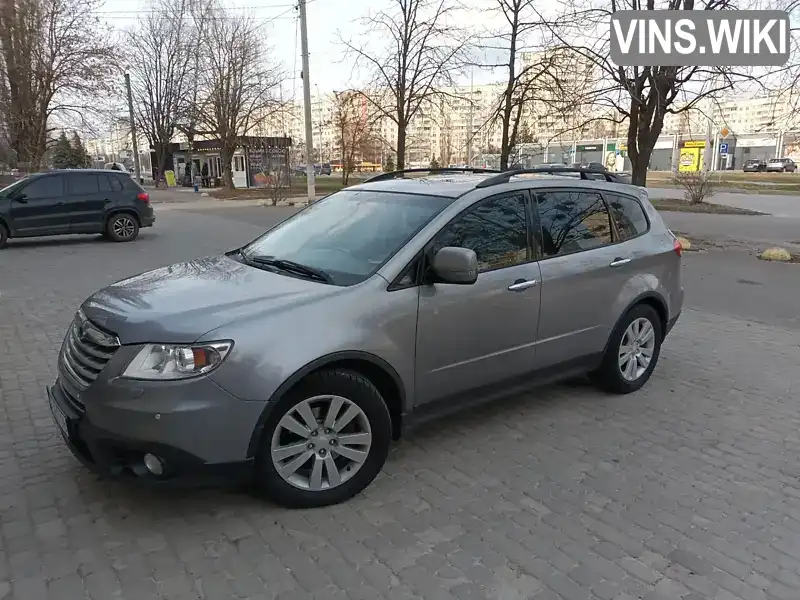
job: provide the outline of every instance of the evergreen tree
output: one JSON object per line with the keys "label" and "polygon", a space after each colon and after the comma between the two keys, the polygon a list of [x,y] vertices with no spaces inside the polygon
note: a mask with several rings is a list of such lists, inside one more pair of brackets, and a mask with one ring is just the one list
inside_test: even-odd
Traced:
{"label": "evergreen tree", "polygon": [[440,166],[435,156],[434,156],[430,162],[430,168],[432,169],[436,169],[440,168]]}
{"label": "evergreen tree", "polygon": [[73,151],[65,132],[62,131],[57,141],[52,153],[53,165],[56,169],[70,168],[72,163],[72,157]]}
{"label": "evergreen tree", "polygon": [[386,172],[390,172],[395,170],[395,165],[393,157],[389,155],[386,160],[385,164],[384,169]]}
{"label": "evergreen tree", "polygon": [[77,132],[73,132],[73,136],[70,144],[72,152],[71,161],[71,168],[86,168],[90,163],[90,159]]}

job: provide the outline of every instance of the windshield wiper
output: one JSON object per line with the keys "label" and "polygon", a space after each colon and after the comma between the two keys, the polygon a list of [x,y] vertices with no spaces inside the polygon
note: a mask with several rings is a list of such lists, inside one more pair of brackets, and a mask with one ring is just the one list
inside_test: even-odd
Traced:
{"label": "windshield wiper", "polygon": [[262,265],[297,274],[321,281],[328,284],[333,284],[333,279],[329,274],[322,270],[289,260],[279,259],[272,256],[247,256],[242,253],[243,258],[249,262],[259,265]]}

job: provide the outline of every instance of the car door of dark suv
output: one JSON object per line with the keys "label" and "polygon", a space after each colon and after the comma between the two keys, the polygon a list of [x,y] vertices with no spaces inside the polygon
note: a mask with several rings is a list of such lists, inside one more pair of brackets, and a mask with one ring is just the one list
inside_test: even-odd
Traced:
{"label": "car door of dark suv", "polygon": [[[67,196],[70,214],[70,233],[100,233],[103,229],[104,210],[110,193],[110,186],[105,175],[91,172],[87,173],[74,172],[66,175],[67,189]],[[103,188],[109,190],[105,192],[101,190],[101,179],[102,177]]]}
{"label": "car door of dark suv", "polygon": [[8,198],[11,223],[15,237],[58,234],[67,233],[69,229],[69,214],[66,206],[63,175],[57,174],[49,174],[33,177],[30,181],[13,192]]}

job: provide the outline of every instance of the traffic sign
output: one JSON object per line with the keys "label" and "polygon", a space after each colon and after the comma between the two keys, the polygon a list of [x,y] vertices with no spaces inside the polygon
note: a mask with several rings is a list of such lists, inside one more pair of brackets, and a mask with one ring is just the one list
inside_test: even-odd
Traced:
{"label": "traffic sign", "polygon": [[728,127],[724,127],[719,131],[719,135],[724,139],[726,139],[731,133],[731,132]]}
{"label": "traffic sign", "polygon": [[719,152],[722,154],[727,154],[728,152],[728,144],[726,143],[720,143],[719,148]]}

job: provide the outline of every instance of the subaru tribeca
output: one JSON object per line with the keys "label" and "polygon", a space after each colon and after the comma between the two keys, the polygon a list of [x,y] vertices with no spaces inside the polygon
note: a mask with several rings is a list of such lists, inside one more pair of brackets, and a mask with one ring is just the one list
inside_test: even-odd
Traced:
{"label": "subaru tribeca", "polygon": [[624,394],[638,390],[652,376],[663,340],[678,319],[683,301],[680,245],[649,202],[645,189],[595,179],[578,169],[581,179],[527,171],[500,173],[441,173],[414,178],[386,173],[317,201],[246,245],[228,253],[168,266],[115,283],[89,297],[78,310],[59,353],[57,382],[47,390],[54,418],[74,456],[98,473],[153,482],[170,482],[245,477],[280,504],[299,508],[343,502],[368,486],[382,468],[391,442],[411,426],[466,405],[523,391],[532,385],[588,372],[604,390]]}

